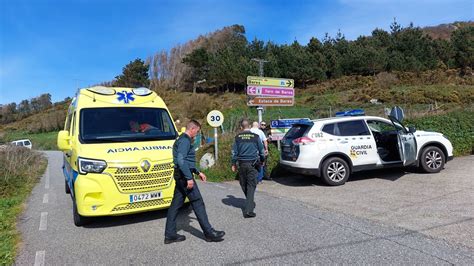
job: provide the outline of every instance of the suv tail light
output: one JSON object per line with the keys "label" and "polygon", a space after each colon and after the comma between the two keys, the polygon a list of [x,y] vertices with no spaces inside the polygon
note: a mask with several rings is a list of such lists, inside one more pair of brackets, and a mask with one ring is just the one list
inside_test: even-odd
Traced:
{"label": "suv tail light", "polygon": [[312,143],[316,141],[315,140],[308,137],[302,137],[295,139],[291,142],[295,145],[300,145],[300,144],[304,145],[308,143]]}

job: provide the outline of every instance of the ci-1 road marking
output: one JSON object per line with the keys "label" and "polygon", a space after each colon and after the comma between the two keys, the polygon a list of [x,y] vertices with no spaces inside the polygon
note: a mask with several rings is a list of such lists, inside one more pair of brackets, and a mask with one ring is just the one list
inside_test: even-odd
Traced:
{"label": "ci-1 road marking", "polygon": [[39,231],[43,231],[47,229],[47,219],[48,213],[46,212],[41,212],[41,216],[40,221]]}
{"label": "ci-1 road marking", "polygon": [[41,266],[45,265],[45,251],[37,251],[35,257],[35,259],[34,266]]}
{"label": "ci-1 road marking", "polygon": [[43,204],[47,204],[49,201],[49,197],[48,193],[45,193],[43,199]]}

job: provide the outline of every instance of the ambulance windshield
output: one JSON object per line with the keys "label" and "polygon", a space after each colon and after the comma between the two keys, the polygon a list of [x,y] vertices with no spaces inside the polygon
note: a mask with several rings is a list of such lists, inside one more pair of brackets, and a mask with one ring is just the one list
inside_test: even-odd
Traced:
{"label": "ambulance windshield", "polygon": [[92,108],[82,109],[80,115],[80,140],[84,143],[99,143],[122,142],[144,141],[167,140],[172,140],[177,137],[177,133],[167,110],[158,108],[112,107],[114,108]]}

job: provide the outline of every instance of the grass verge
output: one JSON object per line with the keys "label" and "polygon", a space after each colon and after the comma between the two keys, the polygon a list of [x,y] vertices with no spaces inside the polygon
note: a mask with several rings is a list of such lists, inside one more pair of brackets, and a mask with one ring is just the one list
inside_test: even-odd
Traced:
{"label": "grass verge", "polygon": [[23,139],[30,139],[33,145],[33,149],[38,150],[56,150],[57,148],[56,144],[58,131],[56,131],[41,133],[28,133],[24,131],[6,131],[0,138],[0,142],[4,142],[8,143],[14,140]]}
{"label": "grass verge", "polygon": [[0,247],[0,265],[12,265],[15,259],[17,246],[19,242],[20,235],[16,227],[17,218],[24,208],[23,204],[41,175],[43,174],[47,164],[47,160],[39,153],[25,148],[15,147],[8,147],[0,150]]}

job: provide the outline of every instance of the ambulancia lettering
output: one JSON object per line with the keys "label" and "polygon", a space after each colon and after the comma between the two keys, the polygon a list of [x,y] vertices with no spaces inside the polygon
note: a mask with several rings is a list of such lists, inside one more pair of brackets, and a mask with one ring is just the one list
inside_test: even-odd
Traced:
{"label": "ambulancia lettering", "polygon": [[110,149],[106,152],[109,153],[114,153],[125,152],[136,151],[155,150],[165,150],[172,149],[172,146],[144,146],[142,147],[130,147],[120,148]]}

